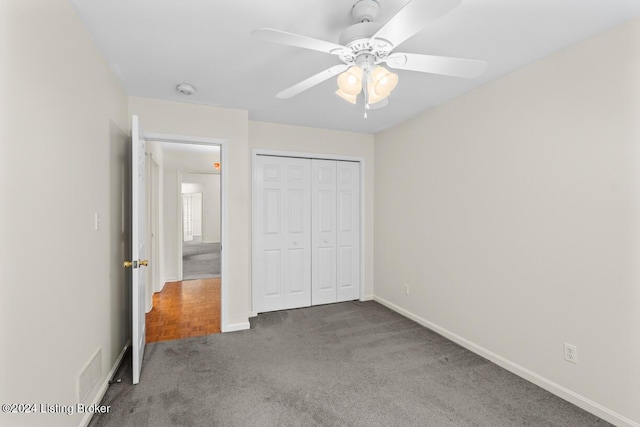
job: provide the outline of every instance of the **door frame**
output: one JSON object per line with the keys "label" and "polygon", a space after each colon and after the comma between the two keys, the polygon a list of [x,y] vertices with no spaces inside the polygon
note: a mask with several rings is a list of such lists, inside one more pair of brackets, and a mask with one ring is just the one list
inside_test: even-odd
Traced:
{"label": "door frame", "polygon": [[162,287],[162,271],[161,267],[162,263],[162,257],[160,253],[160,220],[162,207],[161,202],[162,198],[161,191],[159,167],[159,163],[154,155],[150,153],[150,161],[151,173],[149,178],[152,196],[152,201],[148,218],[151,225],[151,230],[154,236],[150,236],[151,240],[151,244],[155,262],[151,269],[153,280],[152,282],[153,286],[151,298],[154,292],[159,292]]}
{"label": "door frame", "polygon": [[147,233],[146,238],[148,250],[147,257],[150,263],[147,269],[147,290],[149,291],[145,297],[147,300],[145,304],[147,314],[152,308],[152,302],[153,294],[160,290],[162,281],[161,279],[160,268],[161,263],[159,253],[159,212],[160,208],[159,197],[159,163],[153,153],[146,152],[146,157],[146,211]]}
{"label": "door frame", "polygon": [[[252,191],[251,216],[252,232],[251,230],[252,264],[251,263],[252,276],[255,269],[253,263],[257,256],[257,249],[255,230],[257,230],[257,214],[256,210],[257,189],[254,184],[256,167],[256,158],[260,155],[267,156],[288,157],[312,159],[359,162],[360,166],[360,248],[359,264],[360,270],[360,278],[359,301],[365,301],[365,267],[364,263],[365,255],[365,172],[365,157],[323,153],[315,153],[279,150],[263,149],[252,149],[251,156],[251,185]],[[250,317],[256,317],[255,307],[256,305],[255,298],[253,276],[251,279],[251,308]]]}
{"label": "door frame", "polygon": [[228,262],[226,254],[228,246],[228,230],[227,226],[228,210],[228,188],[229,166],[228,158],[229,144],[228,139],[168,134],[160,133],[151,133],[147,132],[144,139],[155,141],[184,144],[207,145],[214,145],[220,147],[220,161],[222,165],[220,173],[221,227],[221,331],[223,333],[229,331],[228,318]]}

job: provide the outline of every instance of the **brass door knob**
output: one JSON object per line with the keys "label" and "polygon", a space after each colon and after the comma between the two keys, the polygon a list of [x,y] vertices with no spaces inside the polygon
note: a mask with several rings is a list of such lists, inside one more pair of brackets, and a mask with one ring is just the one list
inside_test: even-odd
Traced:
{"label": "brass door knob", "polygon": [[124,261],[124,266],[125,268],[129,268],[132,267],[133,263],[130,261]]}
{"label": "brass door knob", "polygon": [[140,265],[138,266],[148,266],[148,260],[140,260],[138,264]]}

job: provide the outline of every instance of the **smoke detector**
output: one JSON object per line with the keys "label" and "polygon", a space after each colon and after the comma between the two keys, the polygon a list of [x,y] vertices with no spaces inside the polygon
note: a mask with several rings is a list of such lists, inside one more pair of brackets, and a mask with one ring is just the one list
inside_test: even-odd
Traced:
{"label": "smoke detector", "polygon": [[184,95],[192,95],[196,92],[196,88],[192,85],[187,83],[182,83],[176,86],[176,90],[180,93]]}

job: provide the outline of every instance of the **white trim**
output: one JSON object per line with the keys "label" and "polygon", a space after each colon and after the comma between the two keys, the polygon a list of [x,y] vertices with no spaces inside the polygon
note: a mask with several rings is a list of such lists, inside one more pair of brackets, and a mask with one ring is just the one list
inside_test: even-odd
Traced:
{"label": "white trim", "polygon": [[240,323],[228,324],[226,330],[222,332],[232,332],[245,330],[249,330],[250,328],[250,323],[248,322],[242,322]]}
{"label": "white trim", "polygon": [[[334,160],[358,162],[360,165],[360,258],[360,301],[365,301],[374,297],[365,296],[365,230],[366,211],[365,198],[365,168],[366,170],[365,158],[360,156],[352,156],[321,153],[315,153],[291,151],[284,151],[264,149],[252,149],[251,158],[251,221],[252,227],[251,231],[252,261],[251,269],[252,275],[254,270],[253,261],[256,257],[256,248],[254,231],[257,230],[256,215],[254,207],[257,198],[256,189],[254,185],[255,179],[255,160],[258,155],[285,157]],[[250,313],[254,313],[256,304],[253,292],[253,277],[250,277],[251,307]]]}
{"label": "white trim", "polygon": [[252,149],[252,157],[259,155],[283,157],[289,157],[304,158],[315,159],[334,160],[351,161],[363,163],[364,161],[364,157],[356,156],[339,155],[324,153],[316,153],[292,151],[285,151],[261,149]]}
{"label": "white trim", "polygon": [[227,325],[228,319],[228,280],[227,265],[228,261],[224,251],[228,249],[227,219],[229,200],[228,202],[229,175],[228,171],[229,167],[228,157],[229,143],[227,139],[203,137],[179,135],[156,133],[145,133],[145,139],[162,142],[204,145],[216,145],[220,146],[220,154],[222,167],[220,175],[221,179],[220,195],[221,199],[221,245],[222,249],[221,254],[221,332],[227,332],[232,325]]}
{"label": "white trim", "polygon": [[179,143],[183,144],[206,145],[219,145],[221,146],[227,143],[227,139],[204,137],[192,136],[158,133],[145,132],[144,136],[146,140],[151,140],[161,142]]}
{"label": "white trim", "polygon": [[634,427],[640,427],[640,424],[601,405],[575,392],[507,359],[423,318],[380,297],[374,295],[375,301],[437,333],[486,359],[563,399],[617,426]]}
{"label": "white trim", "polygon": [[362,301],[371,301],[375,299],[374,295],[372,294],[368,294],[363,297]]}
{"label": "white trim", "polygon": [[225,332],[229,330],[228,319],[228,289],[229,275],[227,269],[228,258],[225,254],[225,249],[228,253],[229,243],[228,234],[228,212],[229,202],[228,198],[229,180],[229,172],[228,174],[229,164],[228,158],[229,146],[226,140],[220,144],[221,169],[220,178],[221,217],[220,233],[221,241],[221,332]]}
{"label": "white trim", "polygon": [[[152,286],[151,298],[154,293],[158,292],[158,287],[161,282],[162,264],[162,258],[160,248],[160,220],[162,207],[161,198],[160,164],[152,152],[150,154],[150,173],[147,179],[150,185],[150,192],[152,202],[149,206],[147,219],[150,225],[151,233],[155,238],[150,236],[150,249],[155,256],[154,263],[151,268]],[[153,212],[153,202],[157,203],[158,210]]]}
{"label": "white trim", "polygon": [[[94,398],[90,405],[99,405],[103,398],[109,386],[109,383],[115,374],[127,350],[130,345],[130,340],[128,340],[109,372],[107,376]],[[94,413],[87,412],[80,422],[79,427],[86,427],[90,422]]]}
{"label": "white trim", "polygon": [[257,258],[256,232],[257,228],[257,217],[255,205],[257,198],[257,189],[254,184],[256,180],[256,163],[257,153],[254,148],[251,155],[251,177],[250,181],[251,189],[251,262],[250,293],[250,300],[251,302],[250,313],[256,313],[256,308],[258,305],[256,302],[256,297],[254,290],[253,276],[256,270],[254,263]]}
{"label": "white trim", "polygon": [[365,259],[366,249],[365,244],[366,216],[365,218],[366,207],[365,203],[366,183],[365,171],[366,167],[364,158],[360,158],[359,162],[360,162],[360,204],[360,249],[359,253],[360,259],[360,301],[366,301],[365,292]]}
{"label": "white trim", "polygon": [[184,209],[182,193],[182,176],[183,172],[181,170],[177,170],[177,192],[176,199],[178,215],[176,217],[178,222],[177,227],[178,234],[177,255],[177,270],[178,280],[181,281],[184,279],[183,274],[183,253],[184,231]]}
{"label": "white trim", "polygon": [[179,281],[177,278],[166,278],[163,282],[162,287],[159,292],[161,292],[163,290],[167,283]]}

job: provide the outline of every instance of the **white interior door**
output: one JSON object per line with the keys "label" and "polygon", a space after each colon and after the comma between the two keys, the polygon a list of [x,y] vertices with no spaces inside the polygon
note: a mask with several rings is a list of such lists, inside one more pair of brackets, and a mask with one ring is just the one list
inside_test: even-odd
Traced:
{"label": "white interior door", "polygon": [[302,159],[262,156],[257,156],[254,167],[255,203],[257,217],[255,234],[256,244],[254,251],[253,278],[253,299],[255,312],[262,312],[309,306],[311,302],[311,236],[310,159]]}
{"label": "white interior door", "polygon": [[312,166],[312,288],[312,304],[315,305],[337,302],[336,259],[336,161],[312,159]]}
{"label": "white interior door", "polygon": [[360,273],[360,178],[359,162],[337,161],[336,185],[337,191],[337,222],[336,226],[337,236],[337,302],[359,299]]}
{"label": "white interior door", "polygon": [[141,268],[147,265],[145,249],[146,231],[145,162],[145,141],[139,125],[138,117],[134,115],[132,119],[132,146],[131,175],[132,213],[131,222],[132,226],[131,235],[131,259],[130,263],[132,274],[132,328],[133,384],[139,383],[146,338],[145,333],[145,273]]}

